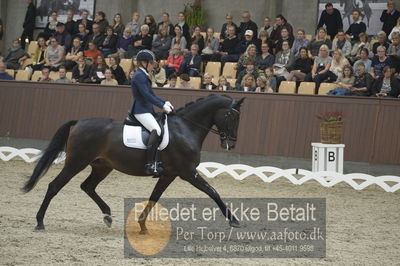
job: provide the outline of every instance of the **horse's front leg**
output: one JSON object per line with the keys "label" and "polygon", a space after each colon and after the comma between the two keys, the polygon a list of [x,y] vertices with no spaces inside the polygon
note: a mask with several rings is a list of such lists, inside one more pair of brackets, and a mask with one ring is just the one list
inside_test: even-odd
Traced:
{"label": "horse's front leg", "polygon": [[180,176],[182,179],[190,183],[197,188],[205,193],[215,201],[219,207],[223,214],[229,221],[230,226],[235,227],[240,227],[240,224],[236,217],[232,214],[230,210],[221,199],[217,191],[195,170],[193,170]]}
{"label": "horse's front leg", "polygon": [[151,210],[155,205],[160,198],[163,193],[176,177],[176,176],[169,177],[163,176],[161,176],[156,184],[155,188],[153,190],[148,203],[143,211],[140,216],[138,222],[141,228],[140,234],[145,234],[149,233],[145,225],[147,217]]}

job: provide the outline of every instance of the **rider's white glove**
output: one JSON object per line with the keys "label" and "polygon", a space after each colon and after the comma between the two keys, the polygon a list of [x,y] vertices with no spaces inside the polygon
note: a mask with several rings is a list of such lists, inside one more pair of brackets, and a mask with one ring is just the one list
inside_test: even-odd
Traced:
{"label": "rider's white glove", "polygon": [[174,108],[170,102],[168,101],[166,101],[163,107],[163,110],[168,114],[174,110]]}

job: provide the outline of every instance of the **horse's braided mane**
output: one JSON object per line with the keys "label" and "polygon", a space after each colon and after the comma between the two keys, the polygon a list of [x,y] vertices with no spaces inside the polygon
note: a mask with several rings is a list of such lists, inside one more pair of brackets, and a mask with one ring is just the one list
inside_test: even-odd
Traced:
{"label": "horse's braided mane", "polygon": [[233,99],[229,96],[224,94],[210,94],[206,97],[204,97],[196,99],[195,101],[189,102],[183,107],[180,108],[176,110],[177,113],[182,114],[186,113],[187,111],[191,109],[191,107],[197,106],[197,105],[207,101],[212,98],[221,97],[225,97],[231,100]]}

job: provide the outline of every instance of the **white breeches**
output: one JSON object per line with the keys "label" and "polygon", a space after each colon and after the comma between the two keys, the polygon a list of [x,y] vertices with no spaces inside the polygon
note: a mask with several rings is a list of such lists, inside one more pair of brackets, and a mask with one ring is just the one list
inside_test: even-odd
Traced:
{"label": "white breeches", "polygon": [[159,125],[152,114],[150,113],[144,113],[140,114],[134,114],[135,118],[150,132],[151,132],[154,130],[156,130],[158,136],[162,135],[161,134],[161,129]]}

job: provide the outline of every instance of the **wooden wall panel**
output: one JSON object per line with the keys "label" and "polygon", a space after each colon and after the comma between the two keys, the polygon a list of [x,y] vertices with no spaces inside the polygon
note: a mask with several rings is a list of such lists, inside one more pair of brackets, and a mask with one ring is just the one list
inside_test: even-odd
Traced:
{"label": "wooden wall panel", "polygon": [[[311,158],[311,142],[319,142],[319,122],[315,115],[327,111],[342,111],[345,116],[345,124],[343,142],[346,146],[345,151],[345,160],[396,164],[400,164],[400,100],[390,99],[296,95],[242,93],[240,92],[223,92],[236,99],[246,97],[242,110],[237,146],[234,152],[238,153]],[[85,119],[93,117],[108,117],[119,120],[123,120],[132,104],[130,88],[126,86],[112,87],[95,85],[79,84],[74,85],[0,81],[0,136],[46,139],[50,139],[60,125],[71,119]],[[156,92],[159,96],[169,100],[178,108],[189,102],[208,95],[210,91],[155,88]],[[204,150],[223,152],[217,136],[210,134],[203,145]]]}

